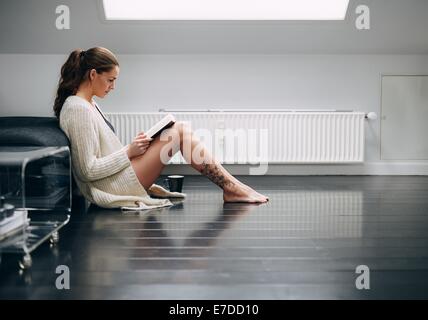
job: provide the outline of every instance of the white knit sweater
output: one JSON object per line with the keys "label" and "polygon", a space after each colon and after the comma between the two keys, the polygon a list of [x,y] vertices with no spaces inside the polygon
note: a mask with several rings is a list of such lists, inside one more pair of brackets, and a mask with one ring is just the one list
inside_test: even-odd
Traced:
{"label": "white knit sweater", "polygon": [[103,118],[93,105],[81,97],[75,96],[69,96],[64,103],[60,115],[60,126],[71,142],[71,154],[74,177],[81,192],[89,201],[105,208],[130,207],[138,207],[142,209],[146,209],[167,206],[173,204],[167,199],[151,199],[137,178],[127,154],[126,149],[105,122]]}

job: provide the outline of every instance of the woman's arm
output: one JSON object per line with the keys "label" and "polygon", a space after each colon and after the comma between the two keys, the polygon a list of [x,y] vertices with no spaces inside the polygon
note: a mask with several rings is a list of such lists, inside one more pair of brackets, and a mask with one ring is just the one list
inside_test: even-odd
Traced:
{"label": "woman's arm", "polygon": [[74,169],[81,180],[86,182],[99,180],[115,174],[131,165],[127,153],[128,145],[119,150],[109,155],[102,157],[98,157],[98,153],[100,148],[99,143],[99,138],[96,129],[95,123],[91,111],[84,107],[77,106],[68,108],[67,113],[63,115],[67,117],[65,126],[67,129],[69,139],[71,143],[72,156],[74,159]]}

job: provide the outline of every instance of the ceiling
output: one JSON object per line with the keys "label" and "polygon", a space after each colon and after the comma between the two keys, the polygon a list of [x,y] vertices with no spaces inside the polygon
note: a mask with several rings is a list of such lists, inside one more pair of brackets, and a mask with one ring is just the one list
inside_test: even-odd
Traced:
{"label": "ceiling", "polygon": [[[47,54],[64,54],[77,47],[86,48],[94,46],[104,46],[120,54],[428,54],[428,0],[351,0],[346,21],[183,21],[132,22],[120,21],[105,21],[102,7],[101,0],[0,0],[0,53]],[[71,15],[71,30],[57,30],[55,26],[56,15],[55,10],[59,4],[69,5]],[[362,31],[355,28],[356,17],[355,8],[361,4],[369,5],[371,15],[371,29]]]}

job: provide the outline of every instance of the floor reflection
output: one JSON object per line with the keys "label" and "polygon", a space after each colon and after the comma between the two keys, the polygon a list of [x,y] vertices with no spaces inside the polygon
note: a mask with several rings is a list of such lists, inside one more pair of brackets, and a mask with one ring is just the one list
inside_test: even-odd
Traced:
{"label": "floor reflection", "polygon": [[[88,253],[88,268],[96,268],[102,258],[105,263],[110,263],[112,268],[116,269],[141,267],[143,263],[156,260],[163,261],[167,264],[175,260],[186,260],[190,264],[195,263],[194,258],[212,257],[212,248],[218,246],[218,240],[225,231],[233,227],[235,223],[263,204],[243,204],[237,203],[223,204],[211,210],[206,209],[198,215],[185,211],[186,204],[178,202],[178,206],[170,208],[160,208],[147,211],[125,213],[120,216],[113,215],[107,210],[93,207],[87,214],[96,216],[93,222],[94,233],[98,230],[103,233],[103,238],[107,241],[99,242],[93,242],[88,249],[92,253]],[[112,257],[109,261],[104,260],[108,257]]]}
{"label": "floor reflection", "polygon": [[[60,231],[60,242],[56,247],[42,246],[34,252],[34,265],[28,273],[19,274],[16,264],[3,260],[0,265],[0,297],[34,298],[38,297],[63,298],[70,294],[74,297],[86,299],[123,298],[200,298],[259,298],[263,299],[312,298],[360,298],[397,297],[406,294],[415,297],[426,297],[427,267],[428,263],[426,234],[428,202],[425,195],[428,188],[428,180],[417,178],[336,177],[254,177],[248,182],[270,197],[270,202],[260,205],[238,204],[223,204],[221,191],[201,178],[189,179],[193,189],[186,191],[188,197],[170,207],[137,212],[104,209],[94,206],[72,214],[70,222]],[[354,291],[356,265],[368,265],[373,275],[373,289],[364,293]],[[56,276],[54,267],[63,263],[71,268],[72,293],[59,292],[53,286]]]}

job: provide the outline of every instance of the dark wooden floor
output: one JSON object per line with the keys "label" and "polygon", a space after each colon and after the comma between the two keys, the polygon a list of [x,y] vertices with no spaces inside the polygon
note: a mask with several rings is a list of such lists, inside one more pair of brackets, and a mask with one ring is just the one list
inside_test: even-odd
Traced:
{"label": "dark wooden floor", "polygon": [[[136,213],[90,207],[88,211],[76,209],[69,224],[62,229],[60,242],[55,248],[46,244],[34,251],[32,269],[20,274],[14,256],[4,254],[0,270],[0,298],[49,299],[304,299],[341,299],[428,298],[428,177],[323,176],[317,177],[268,176],[258,177],[241,177],[244,181],[270,197],[270,203],[262,205],[223,204],[221,191],[203,177],[186,177],[185,188],[188,198],[174,207]],[[55,267],[66,264],[70,269],[71,290],[57,290],[55,286]],[[367,265],[370,269],[370,290],[357,290],[355,285],[357,265]]]}

